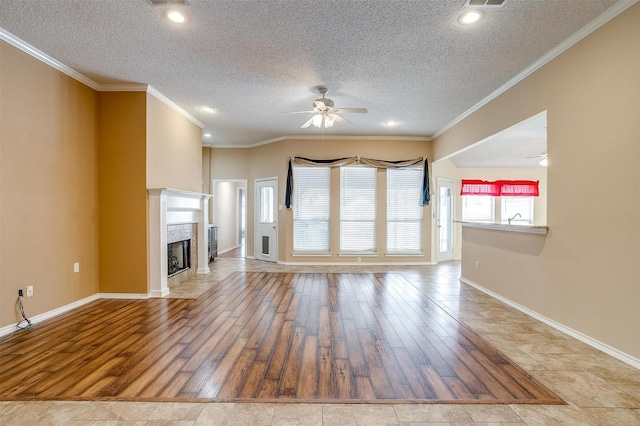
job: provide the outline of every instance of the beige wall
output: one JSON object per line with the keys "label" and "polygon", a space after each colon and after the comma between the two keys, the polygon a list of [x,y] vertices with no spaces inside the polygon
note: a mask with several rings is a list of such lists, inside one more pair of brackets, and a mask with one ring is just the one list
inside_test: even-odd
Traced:
{"label": "beige wall", "polygon": [[211,194],[211,170],[210,166],[211,162],[211,149],[208,147],[203,147],[201,153],[201,160],[202,182],[202,186],[201,193]]}
{"label": "beige wall", "polygon": [[[254,182],[258,178],[274,177],[278,179],[278,205],[285,205],[285,196],[286,176],[288,160],[291,156],[302,156],[312,158],[334,158],[348,156],[358,156],[392,160],[409,159],[431,155],[431,142],[421,141],[347,139],[343,140],[287,140],[248,149],[231,149],[215,148],[211,150],[211,179],[248,179],[247,200],[247,256],[253,256]],[[338,169],[333,172],[332,201],[331,247],[332,255],[328,257],[307,257],[293,256],[292,227],[292,211],[285,209],[279,210],[278,223],[279,261],[290,262],[357,262],[357,257],[338,257],[339,222],[335,218],[339,217],[339,206]],[[377,238],[379,255],[375,257],[362,257],[362,262],[429,262],[431,258],[431,207],[426,207],[424,213],[424,256],[416,257],[388,257],[384,256],[386,239],[384,209],[378,216]],[[384,171],[378,171],[378,205],[386,205],[386,183]]]}
{"label": "beige wall", "polygon": [[[547,172],[548,199],[547,220],[550,230],[542,242],[537,237],[513,241],[515,237],[504,234],[488,236],[488,232],[474,230],[463,236],[463,276],[525,307],[635,358],[640,358],[640,169],[640,78],[640,4],[636,4],[518,84],[437,138],[434,145],[436,160],[547,109],[548,129],[547,145],[550,162]],[[486,256],[477,272],[473,267],[473,254]],[[520,266],[518,270],[505,272],[505,262]]]}
{"label": "beige wall", "polygon": [[147,220],[146,161],[146,114],[147,96],[145,92],[100,92],[99,97],[99,147],[100,181],[99,186],[100,208],[100,291],[106,293],[147,293]]}
{"label": "beige wall", "polygon": [[[94,91],[0,40],[0,327],[14,325],[19,319],[16,310],[17,291],[34,285],[34,296],[23,299],[27,316],[32,317],[98,293],[98,221],[97,96]],[[80,262],[80,272],[73,273],[74,262]]]}
{"label": "beige wall", "polygon": [[146,183],[148,188],[171,188],[197,192],[202,192],[202,141],[201,128],[178,113],[152,95],[147,93],[146,126],[147,133],[146,164]]}

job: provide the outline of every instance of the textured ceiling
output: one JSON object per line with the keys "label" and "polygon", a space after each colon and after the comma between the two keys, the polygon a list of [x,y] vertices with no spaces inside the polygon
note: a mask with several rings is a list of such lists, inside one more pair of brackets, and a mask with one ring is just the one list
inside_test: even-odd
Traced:
{"label": "textured ceiling", "polygon": [[[595,18],[620,1],[612,0],[508,0],[503,7],[483,8],[484,19],[472,27],[462,27],[456,19],[465,9],[465,0],[310,1],[306,0],[220,1],[191,0],[181,8],[189,20],[180,26],[164,19],[165,6],[152,6],[145,0],[112,1],[84,0],[1,0],[0,5],[0,27],[29,44],[99,84],[148,83],[206,125],[204,132],[213,135],[202,142],[216,146],[246,146],[289,135],[321,135],[320,128],[299,129],[306,115],[281,115],[283,111],[310,110],[318,84],[327,86],[336,107],[366,107],[370,113],[345,115],[353,125],[337,124],[324,132],[328,135],[363,135],[430,136],[437,133]],[[392,128],[382,125],[387,120],[397,120],[400,124]],[[205,105],[219,110],[215,115],[201,110]]]}

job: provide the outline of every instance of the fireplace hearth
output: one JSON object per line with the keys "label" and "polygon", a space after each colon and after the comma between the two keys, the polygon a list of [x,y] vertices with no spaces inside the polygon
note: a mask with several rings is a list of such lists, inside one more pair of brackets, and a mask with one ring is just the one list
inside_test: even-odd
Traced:
{"label": "fireplace hearth", "polygon": [[191,268],[191,240],[184,240],[182,241],[173,242],[168,244],[167,254],[168,266],[168,278]]}
{"label": "fireplace hearth", "polygon": [[[169,286],[178,284],[194,277],[199,274],[208,274],[210,271],[208,267],[207,232],[209,215],[208,210],[210,195],[168,188],[148,188],[148,248],[149,252],[148,281],[150,297],[164,297],[170,294]],[[169,243],[191,240],[190,247],[190,266],[188,270],[181,273],[175,273],[169,279],[170,271],[175,268],[169,266],[172,262],[175,266],[175,259],[170,260],[169,256],[175,256],[179,264],[184,255],[185,248],[183,246],[181,255],[168,251]]]}

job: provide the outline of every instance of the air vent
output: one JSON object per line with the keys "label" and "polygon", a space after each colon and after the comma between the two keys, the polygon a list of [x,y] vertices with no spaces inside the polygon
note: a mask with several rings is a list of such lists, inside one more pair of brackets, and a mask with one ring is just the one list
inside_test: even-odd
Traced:
{"label": "air vent", "polygon": [[187,0],[147,0],[148,3],[154,6],[158,6],[177,5],[187,5]]}
{"label": "air vent", "polygon": [[508,0],[467,0],[465,6],[486,7],[499,7],[503,6],[506,2]]}

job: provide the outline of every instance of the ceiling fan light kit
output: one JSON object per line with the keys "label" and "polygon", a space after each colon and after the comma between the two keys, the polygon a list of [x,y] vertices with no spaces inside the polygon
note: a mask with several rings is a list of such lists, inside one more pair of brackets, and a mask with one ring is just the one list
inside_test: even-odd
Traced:
{"label": "ceiling fan light kit", "polygon": [[539,158],[540,160],[538,164],[541,166],[546,167],[547,167],[549,163],[548,160],[548,156],[547,152],[542,152],[540,155],[536,156],[527,157],[525,158],[537,159]]}
{"label": "ceiling fan light kit", "polygon": [[328,88],[320,86],[318,90],[322,97],[313,101],[313,109],[309,111],[302,111],[288,112],[283,114],[291,114],[308,113],[315,114],[300,127],[302,128],[306,128],[312,125],[319,128],[330,128],[337,122],[344,124],[351,124],[351,122],[337,114],[346,113],[366,113],[368,112],[366,108],[334,108],[334,101],[325,97]]}

